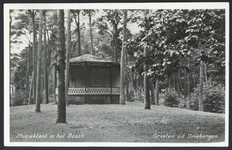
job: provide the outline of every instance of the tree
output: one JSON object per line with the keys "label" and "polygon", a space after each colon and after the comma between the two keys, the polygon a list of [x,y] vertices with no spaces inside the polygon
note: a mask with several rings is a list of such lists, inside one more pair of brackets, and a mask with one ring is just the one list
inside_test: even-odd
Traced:
{"label": "tree", "polygon": [[[26,52],[27,54],[26,59],[27,63],[26,64],[27,68],[26,72],[27,72],[25,77],[26,77],[26,85],[25,91],[24,104],[27,104],[28,96],[29,84],[30,66],[30,55],[31,47],[30,49],[31,40],[29,34],[30,36],[31,31],[30,14],[29,16],[28,11],[22,10],[11,10],[10,13],[10,48],[13,44],[17,45],[23,43],[19,38],[20,37],[24,36],[26,40],[23,41],[26,43],[27,43],[28,47],[26,48],[27,52]],[[18,12],[18,15],[16,16],[14,16],[14,23],[12,26],[12,18],[11,13],[14,11]],[[24,59],[23,56],[22,59]]]}
{"label": "tree", "polygon": [[110,35],[112,40],[111,41],[111,46],[113,51],[112,53],[112,57],[113,61],[118,62],[118,55],[120,48],[120,44],[119,33],[121,32],[122,28],[119,27],[121,19],[122,13],[120,10],[115,9],[115,10],[106,9],[102,10],[104,11],[105,15],[101,16],[95,23],[97,26],[101,35]]}
{"label": "tree", "polygon": [[81,41],[80,30],[80,14],[81,10],[71,10],[72,15],[73,14],[75,22],[77,27],[75,31],[77,32],[78,36],[78,54],[80,57],[81,53],[81,43],[80,39]]}
{"label": "tree", "polygon": [[[144,98],[145,108],[143,109],[150,109],[150,99],[148,84],[148,80],[149,80],[147,76],[147,66],[145,62],[144,67]],[[149,10],[145,10],[144,15],[145,13],[145,22],[147,22],[147,15],[149,12]],[[147,53],[147,48],[149,47],[145,46],[144,47],[144,57],[146,57]]]}
{"label": "tree", "polygon": [[44,38],[44,49],[43,47],[44,51],[44,93],[45,103],[47,104],[49,103],[48,98],[48,81],[47,66],[47,53],[48,55],[47,50],[47,45],[46,40],[47,42],[46,37],[46,10],[43,11],[43,15],[44,21],[43,19],[44,23],[43,21],[44,26],[43,30]]}
{"label": "tree", "polygon": [[33,100],[34,98],[33,102],[32,99],[29,99],[29,104],[33,104],[35,102],[36,96],[36,38],[35,23],[35,17],[36,11],[34,10],[28,10],[29,13],[31,17],[32,21],[33,38],[33,76],[32,80],[33,84],[30,85],[33,85]]}
{"label": "tree", "polygon": [[123,31],[123,42],[121,54],[121,58],[120,73],[120,104],[125,104],[125,98],[126,100],[125,93],[125,86],[126,82],[125,78],[126,76],[125,77],[126,73],[125,75],[126,70],[124,69],[126,69],[125,66],[125,47],[126,37],[126,33],[127,17],[127,10],[124,10],[124,16]]}
{"label": "tree", "polygon": [[203,64],[204,66],[203,61],[201,61],[200,68],[200,74],[199,81],[200,79],[199,84],[199,111],[203,111],[203,79],[204,81],[203,76],[203,72],[204,68]]}
{"label": "tree", "polygon": [[58,58],[57,62],[58,68],[58,105],[58,110],[57,123],[65,123],[66,121],[66,112],[65,95],[65,73],[64,75],[65,69],[65,40],[64,23],[64,10],[58,10],[58,51],[57,49]]}
{"label": "tree", "polygon": [[66,68],[65,72],[66,70],[65,75],[65,92],[67,106],[68,104],[68,95],[69,79],[69,58],[71,46],[71,22],[70,10],[66,11],[68,12],[67,27],[67,42],[66,57]]}
{"label": "tree", "polygon": [[30,50],[31,48],[29,43],[29,45],[27,55],[27,67],[26,82],[26,86],[25,97],[24,104],[25,104],[29,103],[27,101],[28,99],[29,89],[28,85],[29,81],[29,77],[30,63]]}
{"label": "tree", "polygon": [[41,79],[41,56],[42,52],[41,54],[42,50],[42,36],[43,20],[43,10],[40,10],[39,13],[39,39],[38,46],[37,57],[38,55],[37,62],[37,69],[36,84],[36,107],[35,112],[41,112],[40,108],[41,98],[40,92],[41,88],[40,90],[41,82],[40,83]]}
{"label": "tree", "polygon": [[92,16],[95,12],[95,10],[91,9],[87,9],[89,10],[83,10],[83,15],[89,14],[88,15],[89,21],[89,30],[90,34],[91,46],[90,45],[91,49],[91,54],[95,55],[95,51],[93,47],[93,41],[92,26]]}

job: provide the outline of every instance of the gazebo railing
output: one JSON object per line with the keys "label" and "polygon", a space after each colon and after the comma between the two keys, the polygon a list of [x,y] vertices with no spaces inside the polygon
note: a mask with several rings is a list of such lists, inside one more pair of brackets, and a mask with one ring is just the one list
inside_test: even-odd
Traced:
{"label": "gazebo railing", "polygon": [[112,87],[112,94],[111,92],[111,88],[109,87],[77,87],[73,88],[68,88],[68,94],[71,95],[111,95],[109,94],[115,95],[119,95],[120,93],[119,88],[117,87]]}

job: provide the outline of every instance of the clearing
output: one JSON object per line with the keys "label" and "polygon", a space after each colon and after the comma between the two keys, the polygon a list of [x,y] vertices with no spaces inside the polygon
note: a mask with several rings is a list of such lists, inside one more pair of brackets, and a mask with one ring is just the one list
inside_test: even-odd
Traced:
{"label": "clearing", "polygon": [[203,142],[221,142],[225,140],[225,114],[220,114],[194,111],[183,109],[152,105],[150,110],[144,110],[144,103],[137,103],[127,102],[126,105],[71,105],[66,108],[66,117],[67,123],[63,124],[56,124],[57,112],[57,105],[51,104],[41,104],[41,113],[34,113],[35,105],[30,105],[10,107],[10,141],[13,142],[155,142],[173,142],[190,143],[194,142],[198,143]]}

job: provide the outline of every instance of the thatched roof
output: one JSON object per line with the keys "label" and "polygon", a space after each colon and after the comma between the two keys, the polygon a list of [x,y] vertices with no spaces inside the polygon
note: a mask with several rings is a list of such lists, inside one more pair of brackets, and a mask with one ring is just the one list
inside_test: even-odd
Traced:
{"label": "thatched roof", "polygon": [[102,58],[101,57],[89,54],[87,54],[79,56],[69,59],[69,63],[72,64],[81,64],[85,63],[98,64],[110,64],[119,65],[119,63],[114,62],[110,60]]}

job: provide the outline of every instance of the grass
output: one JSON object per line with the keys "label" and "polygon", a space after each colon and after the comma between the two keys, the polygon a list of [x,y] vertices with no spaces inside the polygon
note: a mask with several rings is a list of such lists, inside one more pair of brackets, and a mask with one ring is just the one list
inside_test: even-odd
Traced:
{"label": "grass", "polygon": [[[31,105],[10,107],[10,141],[13,142],[163,142],[188,143],[197,142],[195,143],[204,142],[221,142],[225,140],[225,115],[205,112],[192,111],[190,110],[175,108],[171,108],[163,106],[158,106],[152,105],[152,110],[144,110],[144,103],[128,103],[125,105],[71,105],[66,108],[66,119],[67,123],[56,124],[57,112],[57,105],[51,104],[41,104],[41,113],[34,113],[35,106]],[[17,138],[18,134],[27,135],[35,134],[43,135],[41,134],[47,135],[47,137],[41,138]],[[194,135],[217,135],[209,140],[206,138],[187,137],[191,134]],[[71,135],[77,138],[67,138]],[[176,138],[182,135],[186,137]]]}

